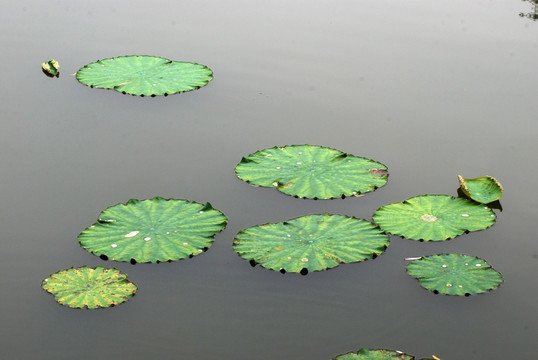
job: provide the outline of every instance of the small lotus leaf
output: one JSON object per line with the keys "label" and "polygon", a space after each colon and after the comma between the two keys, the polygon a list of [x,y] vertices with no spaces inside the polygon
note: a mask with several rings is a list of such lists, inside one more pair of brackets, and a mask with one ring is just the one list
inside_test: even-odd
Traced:
{"label": "small lotus leaf", "polygon": [[160,197],[156,197],[152,199],[142,200],[131,199],[125,204],[118,204],[108,208],[101,213],[97,222],[85,229],[78,237],[81,247],[98,256],[105,256],[112,260],[138,262],[157,262],[177,260],[198,255],[211,246],[215,235],[225,228],[227,219],[221,212],[213,208],[209,203],[205,205],[185,200],[171,199],[167,200]]}
{"label": "small lotus leaf", "polygon": [[83,84],[91,87],[116,90],[125,94],[144,96],[169,95],[194,90],[204,86],[212,79],[213,73],[208,67],[195,63],[174,61],[161,57],[142,55],[131,55],[105,59],[86,65],[77,71],[76,76],[77,80]]}
{"label": "small lotus leaf", "polygon": [[400,351],[391,350],[385,349],[377,349],[371,350],[363,348],[355,352],[351,352],[339,355],[332,360],[414,360],[415,357],[404,353]]}
{"label": "small lotus leaf", "polygon": [[52,294],[57,302],[63,305],[73,308],[86,308],[91,309],[111,307],[123,303],[136,294],[137,286],[126,279],[126,275],[114,268],[108,269],[101,266],[94,268],[84,266],[79,268],[71,268],[52,274],[42,282],[43,289]]}
{"label": "small lotus leaf", "polygon": [[303,274],[310,272],[336,267],[341,263],[351,263],[373,258],[384,252],[389,244],[388,236],[379,230],[379,228],[365,220],[339,215],[320,214],[322,215],[308,215],[283,222],[255,226],[242,230],[236,235],[233,247],[239,255],[255,264],[257,263],[266,268],[283,272],[299,272]]}
{"label": "small lotus leaf", "polygon": [[495,270],[485,261],[479,258],[467,255],[455,254],[439,254],[437,255],[427,256],[410,262],[407,267],[408,274],[416,278],[423,287],[435,293],[439,293],[451,295],[467,296],[486,292],[499,287],[503,280],[501,274]]}
{"label": "small lotus leaf", "polygon": [[344,153],[338,150],[325,147],[310,145],[291,145],[282,147],[276,147],[260,150],[244,158],[236,167],[236,173],[239,178],[255,186],[272,187],[286,194],[302,198],[317,199],[327,199],[351,196],[357,196],[361,193],[372,191],[386,184],[388,177],[387,166],[373,160]]}
{"label": "small lotus leaf", "polygon": [[59,77],[60,73],[59,72],[59,64],[56,60],[52,59],[47,62],[42,63],[42,69],[43,73],[49,77]]}
{"label": "small lotus leaf", "polygon": [[485,229],[493,225],[496,219],[494,212],[487,207],[470,200],[452,197],[448,195],[423,195],[408,199],[403,202],[390,204],[380,207],[373,215],[374,222],[384,231],[413,240],[436,241],[441,241],[453,238],[467,231],[476,231]]}
{"label": "small lotus leaf", "polygon": [[458,178],[462,192],[466,195],[477,202],[487,204],[499,200],[502,196],[504,191],[502,185],[494,178],[490,176],[485,176],[472,179],[463,178],[460,174]]}

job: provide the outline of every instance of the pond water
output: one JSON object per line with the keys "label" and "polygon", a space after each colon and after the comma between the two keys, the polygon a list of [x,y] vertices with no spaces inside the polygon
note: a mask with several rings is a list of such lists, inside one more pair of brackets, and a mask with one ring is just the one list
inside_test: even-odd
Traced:
{"label": "pond water", "polygon": [[[249,359],[327,359],[362,347],[398,349],[422,358],[434,354],[442,359],[535,359],[538,334],[538,269],[536,165],[537,143],[538,23],[518,14],[532,11],[532,3],[519,1],[323,1],[97,1],[81,3],[54,1],[3,2],[0,18],[0,44],[3,50],[1,98],[0,175],[0,359],[145,358]],[[393,237],[387,251],[376,259],[301,276],[252,267],[232,250],[233,237],[240,229],[314,213],[336,213],[368,219],[378,207],[422,194],[456,194],[459,173],[465,177],[495,176],[506,189],[495,226],[441,243],[424,243]],[[173,263],[133,265],[102,260],[80,248],[76,235],[96,220],[101,209],[133,198],[144,199],[156,196],[208,202],[226,214],[230,221],[206,254]],[[388,185],[359,198],[318,201],[296,199],[270,189],[252,187],[235,177],[234,166],[246,155],[268,146],[306,143],[326,146],[386,163],[390,173]],[[166,97],[142,98],[83,86],[71,75],[84,65],[98,59],[129,54],[147,54],[206,64],[215,72],[214,80],[198,91]],[[461,253],[482,257],[505,276],[503,285],[491,293],[468,297],[434,295],[405,273],[405,258],[445,252]],[[45,277],[58,270],[80,265],[117,267],[139,286],[136,297],[113,309],[73,310],[59,305],[39,286]],[[46,78],[40,71],[41,62],[54,58],[60,62],[60,79]]]}

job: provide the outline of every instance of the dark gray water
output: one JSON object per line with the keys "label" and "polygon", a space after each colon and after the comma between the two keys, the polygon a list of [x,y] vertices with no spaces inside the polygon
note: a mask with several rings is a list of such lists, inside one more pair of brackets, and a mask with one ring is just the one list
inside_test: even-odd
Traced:
{"label": "dark gray water", "polygon": [[[538,23],[517,14],[533,9],[530,3],[517,0],[495,1],[229,1],[92,1],[2,1],[0,41],[3,56],[0,95],[0,359],[130,359],[165,358],[228,359],[327,359],[362,347],[398,349],[422,358],[435,354],[442,359],[535,359],[538,334],[538,272],[536,157],[538,148],[537,103]],[[338,213],[369,219],[377,207],[421,194],[456,194],[458,173],[466,177],[494,175],[506,188],[497,222],[492,228],[440,243],[421,243],[394,237],[386,253],[375,260],[302,276],[250,267],[230,246],[238,230],[265,222],[276,222],[311,213]],[[158,196],[209,202],[228,216],[230,222],[206,254],[169,264],[136,264],[105,262],[80,248],[76,236],[108,206],[133,198],[144,199]],[[360,198],[326,201],[298,200],[271,189],[254,188],[236,178],[233,169],[243,156],[270,146],[307,143],[323,145],[382,162],[390,168],[389,184]],[[82,86],[70,74],[85,64],[103,58],[130,54],[147,54],[206,64],[214,70],[214,80],[202,90],[167,97],[141,98]],[[505,282],[494,292],[464,298],[435,295],[421,288],[405,271],[404,258],[444,252],[462,253],[481,257],[503,274]],[[101,310],[73,310],[59,305],[40,286],[42,279],[58,270],[80,265],[116,266],[140,287],[136,296],[122,306]],[[60,79],[49,79],[40,72],[41,63],[53,58],[60,62]]]}

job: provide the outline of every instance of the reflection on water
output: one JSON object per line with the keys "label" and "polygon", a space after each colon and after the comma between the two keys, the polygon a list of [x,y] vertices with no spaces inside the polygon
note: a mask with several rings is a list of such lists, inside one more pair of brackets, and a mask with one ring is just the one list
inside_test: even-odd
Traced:
{"label": "reflection on water", "polygon": [[525,17],[533,20],[534,21],[538,20],[538,0],[522,0],[522,1],[531,3],[532,7],[532,11],[528,13],[523,13],[523,12],[518,15],[521,17]]}

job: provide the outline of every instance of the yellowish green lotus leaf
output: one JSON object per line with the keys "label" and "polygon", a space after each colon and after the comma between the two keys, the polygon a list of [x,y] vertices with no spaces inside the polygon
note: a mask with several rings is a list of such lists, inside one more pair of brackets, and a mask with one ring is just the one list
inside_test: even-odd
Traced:
{"label": "yellowish green lotus leaf", "polygon": [[136,294],[137,289],[136,285],[128,281],[125,274],[114,268],[108,269],[101,266],[94,268],[83,266],[79,268],[71,268],[57,272],[44,279],[42,283],[43,289],[52,294],[57,302],[63,305],[73,308],[82,308],[93,309],[110,307],[123,303]]}

